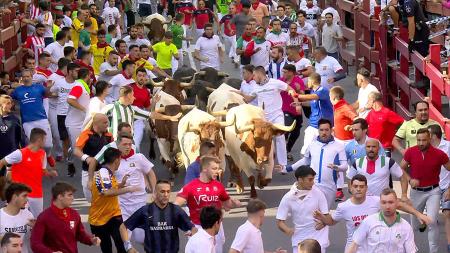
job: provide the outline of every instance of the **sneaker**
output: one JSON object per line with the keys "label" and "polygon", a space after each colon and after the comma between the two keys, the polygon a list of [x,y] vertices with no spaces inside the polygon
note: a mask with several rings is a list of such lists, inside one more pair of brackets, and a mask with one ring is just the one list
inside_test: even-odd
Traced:
{"label": "sneaker", "polygon": [[56,162],[54,158],[52,157],[54,156],[48,156],[47,158],[47,162],[50,167],[55,167]]}
{"label": "sneaker", "polygon": [[342,190],[338,190],[336,193],[336,199],[337,203],[339,200],[339,202],[344,200],[345,197],[343,192]]}
{"label": "sneaker", "polygon": [[66,174],[70,177],[73,177],[75,174],[76,169],[73,163],[69,163],[67,168],[68,172],[68,174]]}

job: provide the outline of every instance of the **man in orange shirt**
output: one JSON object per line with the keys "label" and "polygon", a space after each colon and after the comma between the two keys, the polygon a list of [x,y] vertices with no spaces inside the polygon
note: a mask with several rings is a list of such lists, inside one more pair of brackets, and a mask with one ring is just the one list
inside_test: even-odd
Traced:
{"label": "man in orange shirt", "polygon": [[[351,131],[351,126],[354,119],[358,116],[351,105],[350,106],[344,98],[344,91],[342,87],[338,86],[335,86],[330,89],[329,97],[330,95],[330,100],[333,106],[334,122],[334,134],[336,141],[340,141],[346,144],[353,139],[353,135]],[[340,172],[338,177],[337,184],[336,201],[343,201],[344,195],[342,189],[344,185],[344,177],[343,172]]]}
{"label": "man in orange shirt", "polygon": [[53,177],[58,175],[55,170],[46,170],[47,164],[46,153],[43,149],[45,145],[45,138],[52,138],[46,136],[46,132],[39,128],[32,128],[30,136],[30,141],[28,146],[22,149],[18,149],[5,157],[4,159],[0,160],[0,168],[6,166],[12,165],[8,172],[7,178],[11,181],[28,185],[33,190],[28,196],[29,209],[35,218],[43,211],[43,200],[42,177],[47,176]]}

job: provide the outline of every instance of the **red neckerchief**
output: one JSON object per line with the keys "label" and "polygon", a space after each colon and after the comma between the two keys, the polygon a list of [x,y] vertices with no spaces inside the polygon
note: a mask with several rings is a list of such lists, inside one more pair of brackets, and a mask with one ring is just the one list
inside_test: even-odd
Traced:
{"label": "red neckerchief", "polygon": [[375,164],[377,159],[373,160],[368,159],[368,157],[366,157],[367,161],[367,166],[366,171],[369,175],[373,175],[371,174],[375,173],[375,166],[376,168]]}
{"label": "red neckerchief", "polygon": [[132,76],[127,75],[125,71],[122,71],[122,75],[128,80],[132,78]]}
{"label": "red neckerchief", "polygon": [[97,48],[106,48],[106,47],[110,45],[106,42],[101,43],[99,42],[98,42],[97,44]]}
{"label": "red neckerchief", "polygon": [[127,55],[126,53],[123,54],[119,53],[120,58],[123,59],[128,56]]}
{"label": "red neckerchief", "polygon": [[37,74],[39,74],[43,75],[48,78],[52,73],[52,71],[48,69],[42,68],[38,66],[37,66],[35,70]]}
{"label": "red neckerchief", "polygon": [[248,42],[252,40],[252,36],[247,36],[244,32],[244,34],[242,34],[243,41],[244,40]]}
{"label": "red neckerchief", "polygon": [[345,105],[346,104],[348,103],[343,99],[342,99],[340,100],[333,106],[335,110]]}
{"label": "red neckerchief", "polygon": [[67,208],[61,209],[55,206],[53,202],[52,201],[50,209],[54,212],[56,216],[64,221],[69,221],[71,217],[70,218],[70,213],[69,208]]}
{"label": "red neckerchief", "polygon": [[76,60],[75,63],[79,65],[81,67],[88,68],[88,70],[91,66],[85,63],[80,59]]}
{"label": "red neckerchief", "polygon": [[258,1],[257,3],[253,3],[252,6],[252,7],[255,11],[258,7],[260,3]]}
{"label": "red neckerchief", "polygon": [[58,69],[55,73],[56,74],[60,76],[65,77],[65,75],[62,71]]}
{"label": "red neckerchief", "polygon": [[121,158],[123,159],[127,159],[134,155],[135,153],[133,149],[131,149],[129,154],[125,156],[122,155]]}

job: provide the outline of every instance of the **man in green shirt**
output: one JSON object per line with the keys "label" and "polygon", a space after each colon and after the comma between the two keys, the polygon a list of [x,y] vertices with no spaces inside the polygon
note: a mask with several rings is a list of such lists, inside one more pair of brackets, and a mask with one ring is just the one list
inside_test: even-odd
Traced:
{"label": "man in green shirt", "polygon": [[221,20],[223,16],[227,15],[229,12],[229,5],[233,2],[230,0],[216,0],[216,4],[218,12],[218,19]]}
{"label": "man in green shirt", "polygon": [[[404,122],[398,130],[392,142],[395,149],[396,149],[404,155],[406,149],[417,145],[417,141],[416,136],[418,130],[422,128],[427,128],[428,126],[436,124],[439,125],[439,123],[429,118],[429,106],[428,102],[424,101],[420,101],[414,104],[415,114],[415,118]],[[402,144],[402,140],[406,141],[405,142],[405,149]]]}
{"label": "man in green shirt", "polygon": [[157,66],[169,75],[172,76],[172,61],[174,57],[175,59],[173,60],[179,60],[179,55],[177,47],[172,42],[173,37],[173,33],[169,31],[167,31],[164,35],[164,40],[152,46],[152,50],[157,54],[156,60],[157,62]]}
{"label": "man in green shirt", "polygon": [[[184,20],[185,22],[185,17],[183,13],[177,13],[174,19],[174,23],[169,27],[169,31],[171,31],[173,35],[173,42],[179,51],[180,50],[182,49],[183,40],[188,40],[185,36],[185,30],[183,26]],[[172,60],[172,69],[174,73],[178,68],[178,67],[183,65],[183,52],[179,52],[179,57],[178,61],[174,60]]]}
{"label": "man in green shirt", "polygon": [[91,44],[90,33],[90,31],[92,24],[90,20],[86,20],[84,24],[84,29],[80,31],[79,40],[79,52],[83,51],[81,50],[88,51]]}

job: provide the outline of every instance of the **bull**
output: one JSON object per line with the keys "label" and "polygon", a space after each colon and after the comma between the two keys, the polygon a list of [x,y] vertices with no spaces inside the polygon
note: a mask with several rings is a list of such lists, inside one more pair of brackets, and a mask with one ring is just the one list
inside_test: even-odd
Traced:
{"label": "bull", "polygon": [[[270,183],[274,166],[273,137],[284,134],[293,130],[295,126],[295,122],[290,126],[286,126],[277,124],[273,124],[265,120],[264,112],[262,108],[247,104],[242,104],[229,110],[226,115],[226,121],[236,119],[234,126],[229,126],[225,128],[225,138],[227,150],[231,157],[230,170],[244,171],[248,179],[251,188],[250,195],[252,199],[257,197],[255,186],[255,177],[254,175],[255,169],[258,173],[258,186],[261,188]],[[236,185],[237,192],[242,193],[244,189],[241,177],[239,173]],[[265,179],[262,175],[263,170],[265,170]]]}
{"label": "bull", "polygon": [[225,171],[226,164],[225,157],[225,143],[221,133],[221,129],[234,124],[234,119],[224,122],[218,121],[211,115],[194,107],[190,112],[183,116],[179,122],[178,129],[178,138],[181,150],[181,156],[183,163],[186,169],[199,155],[199,150],[201,142],[205,141],[209,141],[215,144],[216,148],[216,153],[221,160],[220,168]]}
{"label": "bull", "polygon": [[145,25],[145,32],[147,32],[147,35],[152,44],[155,44],[163,40],[164,34],[167,29],[167,24],[169,24],[171,20],[166,20],[166,18],[160,14],[156,13],[153,14],[148,16],[141,22]]}

